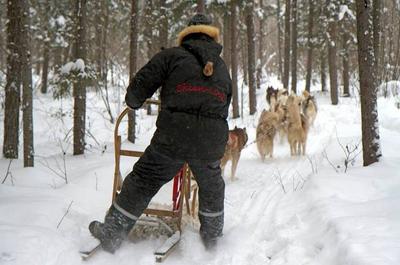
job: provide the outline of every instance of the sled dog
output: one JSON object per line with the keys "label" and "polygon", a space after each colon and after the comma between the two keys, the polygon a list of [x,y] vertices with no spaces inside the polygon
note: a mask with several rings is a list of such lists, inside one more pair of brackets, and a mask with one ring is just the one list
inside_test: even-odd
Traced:
{"label": "sled dog", "polygon": [[274,111],[278,98],[278,89],[274,89],[272,86],[268,86],[266,92],[266,98],[267,102],[269,105],[271,111]]}
{"label": "sled dog", "polygon": [[244,148],[248,140],[248,136],[246,130],[246,128],[237,128],[236,125],[234,129],[229,131],[229,138],[226,146],[224,155],[222,159],[221,160],[221,169],[223,174],[226,165],[229,160],[231,160],[231,181],[235,180],[235,175],[237,167],[240,157],[242,149]]}
{"label": "sled dog", "polygon": [[307,117],[309,124],[309,126],[312,126],[315,120],[317,113],[317,107],[315,99],[313,96],[311,96],[309,92],[305,90],[302,95],[302,110],[303,114]]}
{"label": "sled dog", "polygon": [[279,116],[278,113],[264,110],[263,111],[259,119],[259,120],[256,132],[256,136],[257,148],[261,158],[263,162],[268,154],[272,159],[273,155],[273,150],[274,138],[276,134],[277,129],[279,120]]}
{"label": "sled dog", "polygon": [[288,140],[290,147],[290,151],[292,156],[297,155],[305,155],[306,142],[307,138],[308,128],[308,124],[307,117],[300,113],[301,102],[301,98],[295,95],[289,95],[287,103],[287,118],[288,126],[287,130],[288,136]]}

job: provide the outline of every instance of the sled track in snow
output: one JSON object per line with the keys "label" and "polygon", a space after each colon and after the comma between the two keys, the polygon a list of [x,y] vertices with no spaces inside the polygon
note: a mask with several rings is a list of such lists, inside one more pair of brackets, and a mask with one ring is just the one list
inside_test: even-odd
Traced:
{"label": "sled track in snow", "polygon": [[[255,264],[264,263],[272,258],[268,255],[268,249],[281,242],[274,243],[277,232],[274,228],[274,221],[276,209],[279,205],[279,201],[287,194],[295,192],[301,192],[301,187],[304,183],[298,185],[299,181],[306,181],[309,175],[312,174],[312,169],[307,157],[290,157],[288,144],[278,145],[276,149],[279,158],[262,162],[259,157],[253,158],[241,159],[238,170],[238,174],[240,178],[237,182],[233,182],[226,177],[227,182],[226,203],[227,212],[226,217],[226,226],[224,237],[228,240],[235,240],[236,234],[243,235],[243,230],[247,231],[246,237],[240,236],[240,244],[237,244],[238,251],[228,251],[234,253],[232,258],[228,261],[226,256],[214,264],[221,262],[228,262],[225,264]],[[331,139],[335,132],[333,126],[327,129],[325,128],[323,133],[316,134],[316,130],[312,130],[309,138],[313,140],[307,143],[308,153],[316,157],[316,164],[322,160],[322,152]],[[235,191],[235,187],[231,186],[241,186],[237,188],[245,191],[242,192]],[[247,150],[254,155],[255,149],[253,150]],[[283,153],[287,157],[280,157]],[[233,189],[232,196],[229,192]],[[243,249],[248,251],[243,252]]]}

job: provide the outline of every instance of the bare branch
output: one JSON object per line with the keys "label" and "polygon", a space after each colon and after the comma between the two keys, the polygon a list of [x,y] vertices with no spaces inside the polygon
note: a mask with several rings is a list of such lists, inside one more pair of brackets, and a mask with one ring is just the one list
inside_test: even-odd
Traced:
{"label": "bare branch", "polygon": [[334,164],[329,160],[326,150],[325,149],[322,153],[323,156],[328,162],[335,171],[336,173],[340,173],[339,172]]}
{"label": "bare branch", "polygon": [[285,187],[283,183],[282,177],[279,171],[279,169],[277,169],[277,173],[275,175],[274,173],[275,180],[277,180],[280,185],[282,189],[285,194],[287,193]]}
{"label": "bare branch", "polygon": [[68,207],[66,211],[63,216],[59,222],[57,226],[57,230],[58,229],[66,215],[68,214],[70,208],[71,208],[73,202],[72,200]]}
{"label": "bare branch", "polygon": [[12,173],[10,171],[11,164],[13,160],[14,159],[10,159],[7,169],[6,174],[1,184],[4,184],[9,175],[12,177]]}

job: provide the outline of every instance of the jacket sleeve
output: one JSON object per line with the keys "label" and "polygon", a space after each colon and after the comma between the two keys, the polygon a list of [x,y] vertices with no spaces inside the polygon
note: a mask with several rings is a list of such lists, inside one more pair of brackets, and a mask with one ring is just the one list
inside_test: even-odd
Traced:
{"label": "jacket sleeve", "polygon": [[127,92],[125,97],[125,101],[128,106],[133,109],[137,109],[140,108],[146,99],[151,97],[159,87],[163,85],[164,82],[167,77],[168,69],[168,55],[166,49],[157,54],[144,66],[137,72],[135,76],[131,81],[127,89]]}

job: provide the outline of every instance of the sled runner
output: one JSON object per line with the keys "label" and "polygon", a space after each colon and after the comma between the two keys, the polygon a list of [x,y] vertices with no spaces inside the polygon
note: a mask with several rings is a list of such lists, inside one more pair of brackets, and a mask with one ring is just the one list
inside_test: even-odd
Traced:
{"label": "sled runner", "polygon": [[[173,179],[172,190],[172,200],[170,209],[147,208],[137,222],[131,233],[137,226],[146,227],[150,227],[154,229],[162,230],[162,234],[167,236],[167,239],[154,253],[157,262],[162,262],[173,250],[177,245],[181,237],[181,226],[183,206],[185,202],[188,214],[194,217],[194,209],[196,201],[197,186],[195,183],[191,186],[191,174],[188,166],[186,162]],[[123,118],[128,114],[129,110],[127,107],[119,116],[116,122],[114,133],[115,165],[112,198],[113,203],[122,187],[122,177],[120,167],[121,156],[134,157],[139,157],[144,153],[140,151],[122,149],[121,135],[119,133],[119,127]],[[86,260],[92,256],[97,250],[102,248],[99,243],[90,250],[80,252],[83,259]],[[146,103],[151,104],[161,104],[157,100],[147,100]],[[193,189],[194,196],[190,204],[190,194]]]}

